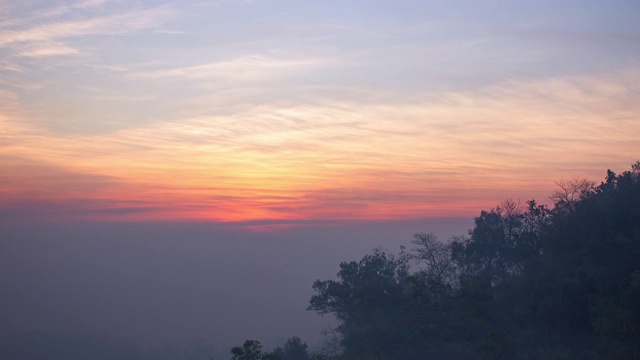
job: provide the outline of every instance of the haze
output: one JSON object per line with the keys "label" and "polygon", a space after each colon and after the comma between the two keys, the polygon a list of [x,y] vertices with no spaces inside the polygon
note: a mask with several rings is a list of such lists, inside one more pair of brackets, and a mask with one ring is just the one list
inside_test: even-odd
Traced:
{"label": "haze", "polygon": [[3,333],[39,331],[64,334],[99,334],[129,338],[145,347],[184,343],[198,337],[222,351],[251,337],[275,346],[294,334],[313,344],[321,340],[321,329],[332,326],[332,319],[307,312],[313,280],[334,277],[340,262],[357,259],[378,245],[395,252],[417,232],[434,232],[442,238],[466,233],[481,210],[491,208],[504,199],[547,201],[558,180],[573,178],[603,179],[603,169],[627,169],[640,153],[640,3],[626,1],[457,2],[453,4],[418,1],[146,1],[90,0],[86,1],[0,1],[0,289],[3,299],[0,318]]}

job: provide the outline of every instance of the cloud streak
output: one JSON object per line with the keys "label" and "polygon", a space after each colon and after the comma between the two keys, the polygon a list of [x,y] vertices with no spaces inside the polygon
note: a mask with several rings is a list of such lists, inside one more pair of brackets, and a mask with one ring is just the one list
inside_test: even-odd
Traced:
{"label": "cloud streak", "polygon": [[28,16],[22,20],[12,20],[0,22],[0,49],[5,48],[11,49],[13,55],[20,57],[33,57],[69,55],[79,55],[83,53],[76,40],[94,36],[120,35],[150,29],[158,28],[162,24],[173,17],[173,12],[167,5],[151,8],[113,14],[97,10],[107,1],[86,1],[81,3],[60,6]]}
{"label": "cloud streak", "polygon": [[236,81],[273,79],[275,75],[282,76],[287,74],[291,76],[297,71],[306,68],[321,65],[320,59],[303,59],[299,60],[289,59],[280,59],[259,55],[248,55],[233,59],[207,64],[136,73],[131,76],[150,79],[165,78],[202,79],[219,78]]}
{"label": "cloud streak", "polygon": [[0,46],[5,46],[12,43],[27,42],[43,42],[67,38],[81,37],[91,35],[119,34],[136,30],[150,28],[158,25],[157,19],[159,15],[167,15],[167,7],[162,7],[157,9],[147,10],[125,14],[100,17],[86,20],[57,22],[40,25],[36,25],[25,29],[9,31],[4,32],[0,37]]}
{"label": "cloud streak", "polygon": [[[638,119],[640,108],[633,100],[639,95],[640,71],[633,69],[604,76],[559,77],[529,82],[511,81],[493,85],[476,92],[449,92],[424,94],[424,101],[409,103],[362,104],[333,100],[322,105],[258,106],[231,115],[209,116],[163,122],[101,135],[71,135],[60,138],[33,127],[19,126],[4,120],[0,153],[7,159],[18,157],[84,176],[80,186],[64,176],[54,177],[7,170],[14,174],[3,194],[37,201],[47,196],[66,204],[86,200],[97,217],[109,217],[108,212],[139,218],[194,218],[220,221],[334,219],[390,219],[470,215],[507,197],[524,198],[545,196],[559,177],[580,175],[599,178],[601,173],[585,172],[585,168],[603,170],[613,162],[624,169],[640,151]],[[114,179],[119,186],[91,192],[91,186],[103,187],[104,179]],[[127,213],[129,201],[146,204]],[[49,188],[46,195],[35,189]],[[526,188],[537,190],[523,194]]]}
{"label": "cloud streak", "polygon": [[[541,22],[524,12],[517,13],[517,20],[488,13],[452,17],[435,5],[413,9],[347,6],[339,17],[324,4],[283,9],[266,4],[221,3],[215,6],[134,4],[106,1],[86,1],[40,9],[32,5],[6,5],[11,16],[0,21],[0,123],[0,156],[5,177],[1,205],[8,212],[41,204],[43,209],[68,209],[69,216],[203,219],[219,221],[296,221],[340,219],[360,220],[472,215],[506,197],[543,199],[559,178],[581,176],[599,179],[604,168],[627,168],[639,153],[640,76],[637,54],[631,49],[605,43],[603,30],[564,26],[554,14]],[[581,34],[592,40],[579,42],[563,36],[560,47],[535,35],[553,33]],[[635,25],[615,25],[612,33],[634,40]],[[582,56],[586,48],[593,57],[564,68]],[[493,26],[487,19],[497,19],[501,26]]]}

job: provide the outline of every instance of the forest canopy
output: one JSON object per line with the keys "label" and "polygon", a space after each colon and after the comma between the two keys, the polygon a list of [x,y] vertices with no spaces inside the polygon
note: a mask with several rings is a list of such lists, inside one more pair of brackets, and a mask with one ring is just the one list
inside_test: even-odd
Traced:
{"label": "forest canopy", "polygon": [[377,248],[360,260],[341,263],[336,280],[318,280],[312,285],[315,292],[307,308],[320,314],[333,314],[339,321],[338,331],[342,353],[326,358],[345,359],[640,359],[640,173],[640,162],[636,162],[629,171],[617,174],[608,169],[605,180],[598,184],[578,179],[559,183],[559,189],[549,197],[556,203],[550,208],[531,200],[524,205],[508,200],[488,211],[481,211],[468,235],[441,241],[432,234],[419,233],[414,236],[413,248],[402,250],[398,256]]}

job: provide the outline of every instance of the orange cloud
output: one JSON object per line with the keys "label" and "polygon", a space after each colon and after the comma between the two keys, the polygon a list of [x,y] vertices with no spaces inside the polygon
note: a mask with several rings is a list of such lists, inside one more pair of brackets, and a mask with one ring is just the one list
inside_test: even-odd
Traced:
{"label": "orange cloud", "polygon": [[0,117],[0,156],[3,175],[0,190],[0,206],[6,214],[46,213],[52,216],[100,219],[181,219],[227,221],[282,220],[287,221],[343,219],[360,220],[471,216],[507,197],[543,200],[559,178],[582,176],[599,179],[606,168],[625,169],[640,154],[640,139],[638,88],[640,71],[632,70],[604,77],[555,78],[527,83],[515,82],[499,84],[476,92],[424,94],[424,100],[411,102],[395,101],[364,105],[347,99],[310,105],[275,104],[250,107],[231,115],[202,116],[150,124],[103,134],[57,134],[29,122],[28,113]]}

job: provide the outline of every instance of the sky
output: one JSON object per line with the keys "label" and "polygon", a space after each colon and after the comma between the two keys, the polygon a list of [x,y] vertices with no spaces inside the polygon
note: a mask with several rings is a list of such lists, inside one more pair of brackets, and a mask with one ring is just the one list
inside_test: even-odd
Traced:
{"label": "sky", "polygon": [[471,216],[505,198],[544,200],[559,180],[578,176],[599,180],[606,169],[626,169],[639,155],[640,5],[631,1],[591,2],[445,2],[325,1],[175,1],[0,2],[0,157],[2,166],[0,208],[4,215],[18,220],[51,219],[120,220],[202,220],[215,222],[397,219]]}
{"label": "sky", "polygon": [[[23,308],[11,320],[18,325],[58,329],[43,319],[64,307],[64,294],[48,288],[43,273],[55,273],[72,288],[88,281],[72,276],[79,268],[58,268],[79,256],[106,256],[105,264],[119,264],[127,274],[138,270],[120,256],[129,252],[127,239],[161,237],[171,244],[169,252],[194,254],[242,254],[240,243],[263,244],[267,255],[231,284],[218,284],[228,293],[241,294],[240,282],[267,271],[256,264],[278,262],[326,245],[330,248],[304,273],[307,284],[299,299],[310,294],[311,280],[337,272],[337,264],[393,236],[409,241],[411,232],[434,230],[443,235],[463,232],[479,212],[509,198],[523,202],[533,198],[544,204],[559,181],[578,177],[601,182],[606,170],[624,171],[640,157],[640,3],[633,1],[293,1],[148,1],[144,0],[32,1],[0,0],[0,216],[5,263],[0,286],[14,290],[11,302]],[[198,267],[188,261],[170,260],[150,239],[136,255],[150,282],[141,277],[117,290],[142,293],[139,286],[163,285],[156,279],[186,266],[195,279]],[[27,295],[61,295],[59,308],[23,301]],[[101,255],[83,241],[97,233],[106,233],[94,246],[119,248]],[[224,275],[236,267],[231,263],[206,269]],[[39,263],[40,248],[56,254]],[[344,244],[356,241],[358,251],[347,252]],[[196,296],[206,282],[200,281],[189,294]],[[42,274],[30,270],[35,263],[43,264]],[[169,283],[179,286],[181,279],[169,276]],[[248,328],[239,326],[234,341]],[[273,239],[293,239],[285,246]],[[164,258],[168,268],[156,272]],[[269,310],[283,299],[273,298]],[[90,268],[105,276],[109,271]],[[284,273],[271,269],[274,278]]]}

